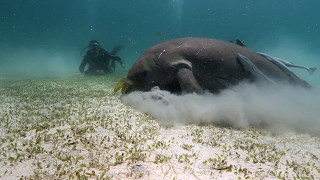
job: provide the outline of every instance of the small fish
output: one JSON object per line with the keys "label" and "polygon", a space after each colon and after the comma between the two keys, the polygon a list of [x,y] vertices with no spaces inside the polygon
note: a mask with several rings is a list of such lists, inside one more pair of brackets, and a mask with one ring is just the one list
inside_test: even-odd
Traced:
{"label": "small fish", "polygon": [[299,65],[297,65],[295,64],[284,60],[276,57],[273,58],[276,59],[276,60],[281,62],[288,67],[293,67],[300,68],[304,69],[308,71],[311,76],[317,69],[316,67],[307,67]]}
{"label": "small fish", "polygon": [[123,88],[124,83],[126,79],[127,78],[120,78],[119,82],[118,82],[114,88],[114,91],[115,93],[119,91],[119,90]]}
{"label": "small fish", "polygon": [[243,40],[236,39],[236,44],[243,47],[247,47],[246,46]]}
{"label": "small fish", "polygon": [[301,85],[305,87],[306,87],[310,88],[311,87],[308,83],[303,80],[292,71],[290,70],[286,64],[281,61],[288,62],[283,60],[282,60],[279,58],[273,57],[269,55],[264,53],[259,53],[259,52],[257,53],[264,57],[268,60],[274,64],[278,67],[286,74],[292,79]]}
{"label": "small fish", "polygon": [[[258,52],[258,54],[262,55],[262,56],[272,58],[277,61],[280,62],[287,67],[291,67],[300,68],[304,69],[308,71],[311,76],[317,69],[316,67],[307,67],[295,64],[290,62],[276,57],[272,57],[269,55],[265,53]],[[268,58],[266,59],[270,60]]]}

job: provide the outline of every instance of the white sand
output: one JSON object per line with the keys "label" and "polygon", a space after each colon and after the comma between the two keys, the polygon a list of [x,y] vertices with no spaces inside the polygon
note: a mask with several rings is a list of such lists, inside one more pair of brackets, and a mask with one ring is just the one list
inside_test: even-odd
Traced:
{"label": "white sand", "polygon": [[97,179],[204,179],[275,179],[279,178],[290,179],[320,179],[320,138],[302,132],[298,133],[294,131],[276,134],[267,130],[254,128],[236,129],[214,125],[183,124],[175,127],[165,127],[152,117],[142,113],[125,104],[120,100],[119,95],[112,94],[112,88],[118,79],[118,74],[111,77],[95,77],[82,79],[77,77],[62,79],[18,80],[0,79],[0,149],[0,179],[76,179],[80,178]]}

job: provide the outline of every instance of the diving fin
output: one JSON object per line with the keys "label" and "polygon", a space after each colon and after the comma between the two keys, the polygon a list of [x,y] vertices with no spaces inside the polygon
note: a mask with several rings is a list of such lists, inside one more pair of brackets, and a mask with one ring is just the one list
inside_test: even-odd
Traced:
{"label": "diving fin", "polygon": [[116,55],[121,49],[122,51],[123,46],[121,45],[117,45],[119,46],[115,46],[110,53],[110,55]]}

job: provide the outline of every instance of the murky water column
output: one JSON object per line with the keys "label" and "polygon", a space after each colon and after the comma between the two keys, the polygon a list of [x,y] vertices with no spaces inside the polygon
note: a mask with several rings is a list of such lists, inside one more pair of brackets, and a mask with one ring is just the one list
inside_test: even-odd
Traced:
{"label": "murky water column", "polygon": [[172,9],[172,23],[174,26],[174,30],[178,35],[182,30],[183,13],[183,11],[185,0],[172,0],[169,5]]}

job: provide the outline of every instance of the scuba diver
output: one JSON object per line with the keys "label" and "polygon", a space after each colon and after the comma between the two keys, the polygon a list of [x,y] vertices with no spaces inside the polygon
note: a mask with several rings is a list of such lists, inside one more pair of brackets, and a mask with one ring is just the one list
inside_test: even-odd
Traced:
{"label": "scuba diver", "polygon": [[[116,56],[116,53],[122,49],[122,46],[117,46],[109,53],[103,48],[101,46],[99,42],[95,40],[91,40],[88,47],[89,49],[83,57],[83,59],[79,67],[79,71],[81,72],[82,76],[85,75],[95,75],[99,74],[99,70],[106,74],[115,72],[115,61],[119,62],[122,68],[125,68],[125,64],[120,57]],[[88,64],[88,68],[85,72],[84,69],[87,64]],[[83,50],[80,52],[83,52],[84,48]],[[110,62],[111,59],[111,64]]]}

